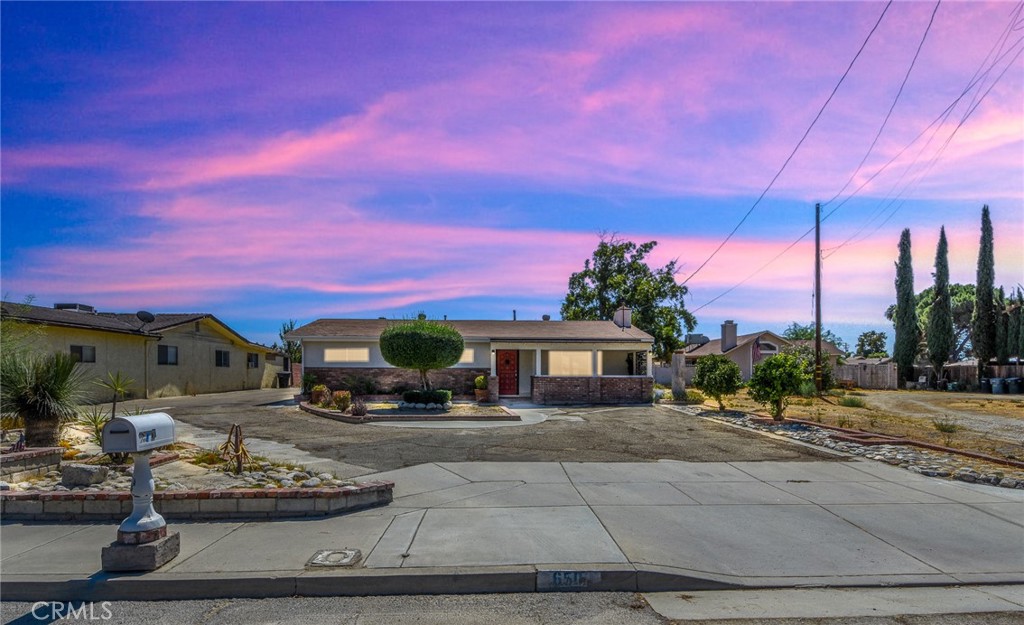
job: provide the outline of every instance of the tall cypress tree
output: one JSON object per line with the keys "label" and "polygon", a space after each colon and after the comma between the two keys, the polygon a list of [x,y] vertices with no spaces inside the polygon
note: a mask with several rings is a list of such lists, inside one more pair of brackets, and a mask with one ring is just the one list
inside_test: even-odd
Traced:
{"label": "tall cypress tree", "polygon": [[898,369],[900,380],[913,380],[913,367],[919,344],[919,329],[916,310],[916,298],[913,283],[910,230],[904,228],[899,243],[899,259],[896,265],[895,285],[897,297],[896,307],[894,356]]}
{"label": "tall cypress tree", "polygon": [[1015,352],[1018,359],[1018,365],[1024,363],[1024,290],[1018,289],[1017,294],[1017,305],[1014,311],[1014,316],[1016,320],[1016,341],[1011,344]]}
{"label": "tall cypress tree", "polygon": [[985,377],[986,368],[989,362],[996,354],[996,314],[993,295],[994,283],[994,263],[993,234],[988,205],[984,205],[982,211],[982,227],[978,261],[975,294],[975,303],[972,321],[972,343],[975,356],[978,360],[979,378]]}
{"label": "tall cypress tree", "polygon": [[1000,287],[997,292],[995,303],[996,335],[996,360],[999,365],[1003,365],[1008,364],[1010,351],[1009,348],[1009,317],[1006,302],[1004,288]]}
{"label": "tall cypress tree", "polygon": [[955,346],[955,339],[949,281],[948,246],[944,228],[942,226],[935,259],[934,288],[934,298],[930,309],[926,334],[927,339],[928,355],[937,379],[941,379],[943,365],[949,360],[950,354]]}

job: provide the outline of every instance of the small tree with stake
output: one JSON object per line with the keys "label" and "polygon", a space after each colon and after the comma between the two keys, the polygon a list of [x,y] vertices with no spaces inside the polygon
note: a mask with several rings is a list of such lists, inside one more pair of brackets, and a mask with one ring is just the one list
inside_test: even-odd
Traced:
{"label": "small tree with stake", "polygon": [[722,355],[712,354],[698,359],[692,384],[717,401],[720,411],[726,409],[722,400],[723,395],[735,395],[742,384],[742,376],[739,366],[734,362]]}
{"label": "small tree with stake", "polygon": [[806,374],[804,363],[794,354],[782,353],[768,358],[755,367],[754,373],[748,384],[750,397],[768,408],[774,420],[782,420],[789,397],[798,393],[801,383],[811,378]]}
{"label": "small tree with stake", "polygon": [[431,390],[427,373],[432,370],[450,367],[458,362],[464,352],[464,340],[460,333],[448,324],[422,319],[399,323],[385,329],[380,335],[380,347],[383,358],[390,364],[397,367],[419,371],[422,390]]}

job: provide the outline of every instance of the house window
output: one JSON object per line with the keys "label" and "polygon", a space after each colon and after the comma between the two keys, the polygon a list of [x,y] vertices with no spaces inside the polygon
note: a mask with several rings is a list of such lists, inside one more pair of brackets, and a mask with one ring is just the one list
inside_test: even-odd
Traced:
{"label": "house window", "polygon": [[556,376],[589,376],[593,374],[592,361],[592,353],[588,351],[551,351],[549,354],[549,375]]}
{"label": "house window", "polygon": [[226,350],[215,350],[215,367],[230,367],[230,352]]}
{"label": "house window", "polygon": [[473,364],[475,361],[475,350],[472,348],[466,348],[463,352],[461,357],[458,364]]}
{"label": "house window", "polygon": [[77,362],[86,363],[95,363],[95,346],[75,345],[70,345],[70,352],[72,356]]}
{"label": "house window", "polygon": [[324,363],[340,362],[363,363],[368,363],[370,359],[368,346],[359,348],[324,348]]}
{"label": "house window", "polygon": [[247,353],[247,369],[255,369],[259,367],[259,353]]}
{"label": "house window", "polygon": [[178,349],[176,346],[166,345],[157,345],[158,353],[158,365],[178,365]]}

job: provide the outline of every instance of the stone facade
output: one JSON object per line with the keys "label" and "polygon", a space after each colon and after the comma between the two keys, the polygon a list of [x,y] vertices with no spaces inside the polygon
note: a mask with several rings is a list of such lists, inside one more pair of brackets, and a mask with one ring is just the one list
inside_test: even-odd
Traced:
{"label": "stone facade", "polygon": [[[306,367],[305,372],[315,375],[318,383],[324,384],[332,390],[350,390],[355,395],[396,394],[406,391],[420,388],[420,380],[418,372],[399,368],[337,367]],[[451,390],[454,395],[474,395],[474,379],[480,375],[490,375],[487,369],[465,368],[448,368],[429,372],[428,377],[433,388]]]}
{"label": "stone facade", "polygon": [[533,376],[532,381],[532,401],[537,404],[613,404],[648,403],[652,402],[653,386],[653,379],[645,376],[613,376],[591,377],[547,376]]}

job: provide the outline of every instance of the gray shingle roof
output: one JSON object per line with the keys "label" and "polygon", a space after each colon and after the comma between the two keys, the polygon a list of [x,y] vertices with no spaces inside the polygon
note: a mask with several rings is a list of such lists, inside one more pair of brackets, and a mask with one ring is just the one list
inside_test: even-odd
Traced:
{"label": "gray shingle roof", "polygon": [[[592,341],[597,342],[640,342],[653,343],[653,337],[636,327],[620,328],[610,321],[508,321],[486,320],[450,320],[441,322],[452,326],[468,339],[496,340],[501,341],[574,342]],[[323,338],[377,339],[385,328],[403,320],[371,319],[320,319],[295,329],[284,337],[291,340]]]}

